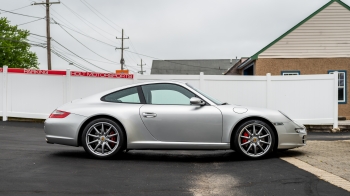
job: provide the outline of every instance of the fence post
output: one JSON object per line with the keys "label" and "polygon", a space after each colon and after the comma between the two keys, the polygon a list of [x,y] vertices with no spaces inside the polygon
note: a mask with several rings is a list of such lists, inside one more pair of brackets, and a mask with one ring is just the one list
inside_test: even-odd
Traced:
{"label": "fence post", "polygon": [[7,80],[8,76],[7,78],[8,72],[8,66],[3,66],[3,96],[2,94],[3,98],[3,112],[2,119],[3,121],[7,121],[8,120],[7,117],[7,96],[8,98],[7,93],[7,85],[8,81]]}
{"label": "fence post", "polygon": [[65,80],[66,78],[65,85],[65,98],[64,103],[65,103],[69,102],[71,98],[70,94],[71,90],[70,91],[71,87],[70,89],[71,85],[71,73],[70,69],[66,69],[66,75]]}
{"label": "fence post", "polygon": [[133,77],[133,84],[137,83],[138,82],[137,78],[137,74],[134,74]]}
{"label": "fence post", "polygon": [[271,73],[267,73],[266,76],[266,108],[271,108]]}
{"label": "fence post", "polygon": [[334,95],[333,96],[334,98],[333,105],[334,103],[333,107],[334,105],[333,114],[334,121],[333,126],[333,128],[338,128],[338,73],[336,70],[333,75],[334,75],[334,92],[333,90]]}
{"label": "fence post", "polygon": [[199,79],[200,80],[199,83],[199,89],[203,91],[204,89],[204,72],[200,72]]}

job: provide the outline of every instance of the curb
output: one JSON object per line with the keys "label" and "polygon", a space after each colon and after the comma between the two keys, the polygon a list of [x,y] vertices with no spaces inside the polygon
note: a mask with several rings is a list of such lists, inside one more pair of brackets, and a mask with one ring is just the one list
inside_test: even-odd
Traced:
{"label": "curb", "polygon": [[350,125],[338,125],[338,128],[333,128],[333,125],[304,125],[306,128],[308,132],[324,132],[328,133],[345,132],[350,132]]}

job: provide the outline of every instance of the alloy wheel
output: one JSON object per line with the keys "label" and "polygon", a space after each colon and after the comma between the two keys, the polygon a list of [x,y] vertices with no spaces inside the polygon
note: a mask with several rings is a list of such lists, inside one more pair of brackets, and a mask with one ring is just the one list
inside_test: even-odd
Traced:
{"label": "alloy wheel", "polygon": [[272,142],[272,138],[271,133],[269,129],[263,125],[258,123],[252,123],[245,126],[240,130],[238,140],[238,144],[242,152],[246,155],[250,157],[260,157],[266,154],[270,150]]}
{"label": "alloy wheel", "polygon": [[111,154],[115,151],[116,151],[119,145],[120,141],[120,136],[118,131],[116,127],[111,124],[107,122],[99,122],[94,124],[93,124],[88,130],[85,136],[86,145],[91,153],[92,153],[98,156],[106,156]]}

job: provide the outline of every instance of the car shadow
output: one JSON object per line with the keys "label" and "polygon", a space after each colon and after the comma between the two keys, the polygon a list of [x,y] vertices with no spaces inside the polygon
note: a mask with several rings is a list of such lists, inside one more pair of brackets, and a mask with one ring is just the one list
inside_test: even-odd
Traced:
{"label": "car shadow", "polygon": [[301,151],[295,150],[289,150],[285,151],[281,151],[276,153],[276,156],[281,157],[294,157],[303,156],[307,153]]}
{"label": "car shadow", "polygon": [[[119,154],[107,160],[108,161],[116,160],[121,161],[143,161],[166,162],[196,162],[200,163],[223,162],[230,162],[251,161],[255,160],[246,157],[232,150],[205,151],[197,151],[163,150],[131,150],[131,151],[119,153]],[[97,159],[89,155],[83,150],[70,150],[68,151],[61,151],[55,152],[50,154],[51,158],[65,158],[84,159],[97,160]],[[278,158],[284,156],[288,156],[290,155],[285,155],[286,151],[282,153],[274,153],[264,158],[258,160],[261,160],[274,158]],[[298,154],[293,155],[299,155]]]}

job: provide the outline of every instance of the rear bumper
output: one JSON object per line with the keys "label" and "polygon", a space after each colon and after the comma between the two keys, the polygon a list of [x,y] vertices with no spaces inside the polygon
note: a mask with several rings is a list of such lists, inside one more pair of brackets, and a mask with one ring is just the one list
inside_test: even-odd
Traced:
{"label": "rear bumper", "polygon": [[79,115],[74,114],[70,114],[65,118],[47,118],[44,124],[44,129],[47,143],[63,144],[64,145],[78,146],[78,136],[80,127],[84,121],[85,121],[86,117]]}

